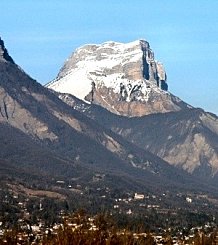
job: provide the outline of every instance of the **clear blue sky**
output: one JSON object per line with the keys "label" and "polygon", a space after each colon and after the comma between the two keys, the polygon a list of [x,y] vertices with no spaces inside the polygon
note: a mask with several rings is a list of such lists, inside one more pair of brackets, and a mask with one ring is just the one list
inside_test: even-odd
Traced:
{"label": "clear blue sky", "polygon": [[43,84],[55,78],[60,68],[68,56],[78,47],[87,43],[99,43],[110,40],[122,42],[127,42],[142,38],[148,41],[155,54],[156,59],[163,62],[168,76],[169,91],[194,106],[203,108],[208,111],[218,114],[218,78],[217,74],[218,68],[218,0],[212,0],[36,0],[0,0],[0,34],[14,60],[31,76]]}

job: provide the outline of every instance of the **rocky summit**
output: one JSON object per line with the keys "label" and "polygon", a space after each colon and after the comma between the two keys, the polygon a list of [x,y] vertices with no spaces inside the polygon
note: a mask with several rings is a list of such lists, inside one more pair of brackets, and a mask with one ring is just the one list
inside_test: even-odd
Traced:
{"label": "rocky summit", "polygon": [[153,51],[152,51],[148,42],[143,40],[138,40],[133,42],[125,44],[110,41],[99,45],[93,44],[83,46],[77,49],[64,64],[55,80],[46,85],[48,87],[58,92],[69,93],[84,101],[99,105],[116,114],[132,117],[133,116],[141,116],[154,113],[164,112],[177,111],[184,107],[188,107],[182,101],[169,93],[166,73],[163,64],[155,60]]}

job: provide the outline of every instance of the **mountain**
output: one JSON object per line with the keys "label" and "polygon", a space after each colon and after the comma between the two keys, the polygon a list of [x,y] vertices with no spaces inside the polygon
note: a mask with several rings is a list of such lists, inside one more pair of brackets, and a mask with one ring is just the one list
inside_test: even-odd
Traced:
{"label": "mountain", "polygon": [[98,45],[95,44],[82,46],[75,51],[64,64],[55,80],[45,86],[59,92],[72,94],[80,99],[91,103],[100,105],[112,112],[119,115],[124,115],[130,117],[146,115],[152,113],[176,111],[190,106],[168,92],[167,77],[162,63],[155,61],[153,52],[148,42],[143,40],[140,40],[125,44],[114,42],[108,42]]}
{"label": "mountain", "polygon": [[218,117],[215,115],[198,108],[195,108],[166,113],[157,113],[139,117],[133,117],[131,118],[114,114],[99,106],[92,104],[88,104],[68,94],[59,94],[60,98],[75,109],[82,112],[99,123],[110,129],[114,132],[119,134],[129,141],[142,148],[148,150],[166,161],[172,165],[184,170],[191,174],[210,181],[217,183],[218,179]]}
{"label": "mountain", "polygon": [[[210,189],[211,187],[199,183],[198,179],[194,179],[190,175],[171,166],[166,162],[153,154],[137,146],[126,140],[121,136],[106,128],[77,110],[73,109],[68,105],[58,98],[56,94],[38,83],[29,76],[18,66],[14,62],[10,57],[4,45],[3,41],[1,41],[0,78],[0,158],[2,179],[21,183],[32,186],[34,181],[41,188],[46,186],[52,190],[64,192],[61,188],[56,186],[56,181],[61,180],[68,182],[75,180],[77,185],[81,185],[84,189],[99,186],[98,182],[94,181],[96,174],[103,175],[101,185],[106,186],[111,189],[119,189],[132,192],[149,190],[155,192],[172,188],[179,190],[191,190],[195,185],[197,190]],[[69,190],[67,195],[70,195]]]}
{"label": "mountain", "polygon": [[147,41],[141,40],[126,44],[111,42],[107,42],[100,45],[86,45],[76,50],[65,63],[61,69],[56,79],[46,86],[50,88],[62,93],[57,96],[72,107],[93,119],[98,123],[118,134],[132,143],[158,156],[166,161],[170,164],[186,171],[191,174],[204,179],[217,182],[218,164],[218,121],[217,116],[197,108],[194,108],[173,95],[169,92],[163,65],[154,59],[154,55]]}

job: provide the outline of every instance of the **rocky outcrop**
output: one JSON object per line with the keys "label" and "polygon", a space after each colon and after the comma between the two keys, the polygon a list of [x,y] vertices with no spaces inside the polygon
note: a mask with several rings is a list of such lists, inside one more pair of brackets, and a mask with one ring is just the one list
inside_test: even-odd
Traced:
{"label": "rocky outcrop", "polygon": [[56,91],[66,93],[70,93],[78,98],[91,103],[101,105],[110,111],[119,115],[131,116],[141,116],[153,113],[176,111],[182,109],[168,91],[167,77],[163,65],[159,62],[155,60],[153,51],[152,51],[148,42],[143,40],[139,40],[134,42],[125,44],[113,42],[107,42],[100,45],[86,45],[77,49],[65,63],[55,80],[46,85],[48,87]]}
{"label": "rocky outcrop", "polygon": [[10,55],[8,53],[7,49],[6,49],[3,41],[0,36],[0,61],[5,61],[10,62],[14,64],[14,62]]}

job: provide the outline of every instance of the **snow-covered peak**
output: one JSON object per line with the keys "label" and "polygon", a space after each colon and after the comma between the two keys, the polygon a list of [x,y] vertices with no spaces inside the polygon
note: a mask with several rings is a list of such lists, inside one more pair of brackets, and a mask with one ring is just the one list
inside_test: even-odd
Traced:
{"label": "snow-covered peak", "polygon": [[[166,73],[162,64],[154,59],[154,54],[148,42],[144,40],[138,40],[128,43],[122,43],[110,41],[99,44],[87,44],[76,49],[74,53],[67,59],[64,65],[61,69],[56,79],[48,84],[46,86],[58,92],[67,93],[71,94],[84,101],[99,104],[109,109],[116,111],[115,107],[123,107],[122,103],[140,102],[146,103],[150,100],[155,100],[159,96],[167,93]],[[117,106],[113,104],[117,102]]]}
{"label": "snow-covered peak", "polygon": [[131,101],[130,93],[137,87],[142,90],[138,98],[133,98],[140,100],[148,100],[148,95],[152,89],[159,91],[159,88],[165,84],[166,77],[164,69],[162,64],[154,60],[154,54],[150,48],[149,43],[143,40],[137,40],[129,43],[122,43],[110,41],[100,44],[88,44],[81,47],[76,50],[65,63],[55,80],[48,84],[47,86],[59,92],[70,93],[81,99],[85,100],[86,96],[93,90],[93,86],[97,87],[102,86],[113,89],[115,93],[124,94],[127,101]]}

